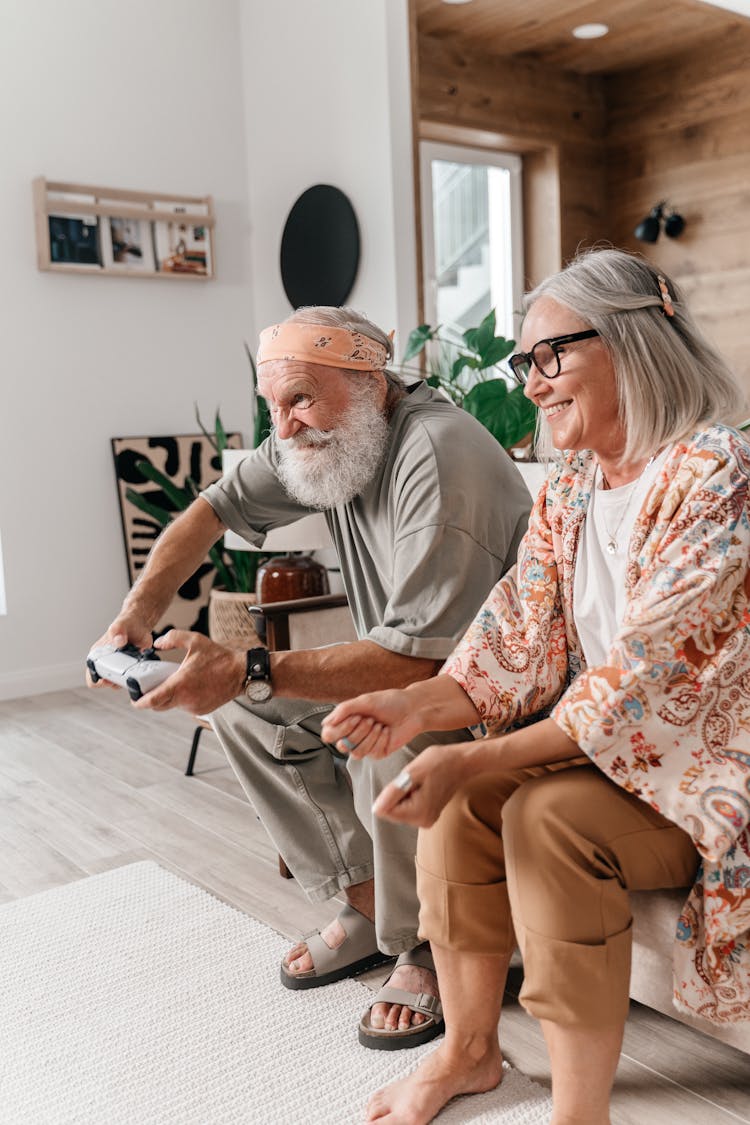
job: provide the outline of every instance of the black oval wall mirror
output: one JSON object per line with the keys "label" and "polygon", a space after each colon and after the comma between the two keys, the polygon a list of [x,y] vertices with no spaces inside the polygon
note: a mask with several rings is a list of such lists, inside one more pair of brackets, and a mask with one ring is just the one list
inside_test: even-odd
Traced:
{"label": "black oval wall mirror", "polygon": [[336,187],[325,184],[317,184],[306,190],[295,202],[286,221],[281,241],[280,262],[283,287],[293,308],[310,305],[342,305],[350,293],[357,275],[360,251],[360,237],[356,215],[348,197]]}

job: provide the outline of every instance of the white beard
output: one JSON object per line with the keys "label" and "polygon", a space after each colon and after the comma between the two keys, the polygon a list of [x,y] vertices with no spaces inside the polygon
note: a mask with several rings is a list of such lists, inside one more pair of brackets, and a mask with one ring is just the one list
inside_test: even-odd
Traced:
{"label": "white beard", "polygon": [[335,430],[324,431],[308,428],[287,439],[278,439],[279,457],[278,471],[280,480],[290,495],[304,506],[321,510],[330,509],[350,501],[364,490],[374,477],[384,455],[389,435],[388,423],[367,387],[363,386],[353,394],[348,410]]}

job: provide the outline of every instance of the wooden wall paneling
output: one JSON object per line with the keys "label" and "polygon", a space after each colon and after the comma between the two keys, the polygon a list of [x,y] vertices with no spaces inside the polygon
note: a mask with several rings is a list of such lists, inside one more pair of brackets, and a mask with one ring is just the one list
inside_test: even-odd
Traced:
{"label": "wooden wall paneling", "polygon": [[[645,132],[624,138],[612,125],[607,132],[607,168],[608,180],[615,185],[624,176],[646,176],[676,165],[694,165],[731,157],[746,149],[750,130],[750,106],[721,114],[721,129],[716,129],[717,118],[713,117],[668,130],[662,129],[656,132]],[[642,107],[633,100],[631,112],[644,114]]]}
{"label": "wooden wall paneling", "polygon": [[748,335],[748,312],[750,308],[750,266],[738,269],[713,271],[679,278],[679,284],[698,321],[708,337],[730,363],[748,393],[749,401],[745,416],[750,415],[750,362],[747,349]]}
{"label": "wooden wall paneling", "polygon": [[[682,287],[701,326],[733,366],[744,385],[750,391],[750,371],[746,341],[750,296],[750,186],[750,25],[745,25],[663,65],[643,67],[604,79],[608,126],[606,132],[606,183],[608,206],[613,216],[613,241],[624,248],[640,252],[673,276]],[[637,223],[659,199],[668,199],[686,219],[686,230],[677,240],[661,236],[656,244],[640,244],[631,233]]]}
{"label": "wooden wall paneling", "polygon": [[[421,199],[421,170],[419,146],[420,136],[419,77],[419,47],[416,0],[409,0],[409,32],[410,78],[412,124],[412,160],[415,225],[416,272],[418,321],[421,325],[425,320],[423,246],[423,237]],[[405,350],[407,341],[401,341],[401,349]]]}
{"label": "wooden wall paneling", "polygon": [[524,217],[526,272],[530,284],[558,269],[579,247],[609,236],[604,209],[605,192],[601,152],[605,115],[601,80],[557,71],[532,61],[499,59],[427,36],[419,37],[419,108],[421,136],[459,143],[471,143],[523,153],[524,165]]}
{"label": "wooden wall paneling", "polygon": [[[607,0],[606,4],[592,5],[591,0],[521,0],[474,0],[469,9],[445,5],[442,0],[416,0],[420,31],[423,35],[452,40],[458,39],[497,57],[531,54],[548,68],[585,73],[607,73],[632,66],[634,59],[651,63],[700,45],[714,35],[741,22],[737,15],[694,0],[661,0],[657,5],[650,0]],[[604,17],[610,32],[605,38],[594,41],[581,41],[570,35],[574,26]]]}
{"label": "wooden wall paneling", "polygon": [[683,129],[691,130],[702,123],[714,121],[717,117],[750,111],[750,86],[748,82],[748,63],[750,59],[750,21],[745,20],[730,34],[720,36],[700,48],[654,66],[640,66],[623,73],[602,78],[607,114],[607,134],[616,136],[620,143],[632,138],[656,137]]}
{"label": "wooden wall paneling", "polygon": [[602,142],[598,139],[587,143],[571,143],[561,146],[559,179],[560,185],[562,223],[561,230],[561,256],[563,264],[575,256],[577,251],[603,241],[612,241],[612,225],[606,201],[604,155]]}
{"label": "wooden wall paneling", "polygon": [[424,119],[513,134],[545,142],[586,141],[602,135],[604,124],[604,103],[600,79],[553,70],[529,60],[496,58],[456,44],[421,36],[419,42],[419,94],[420,116]]}
{"label": "wooden wall paneling", "polygon": [[559,157],[556,147],[550,146],[523,154],[522,184],[524,243],[525,283],[527,288],[532,288],[550,274],[556,272],[562,265],[561,249],[562,245]]}

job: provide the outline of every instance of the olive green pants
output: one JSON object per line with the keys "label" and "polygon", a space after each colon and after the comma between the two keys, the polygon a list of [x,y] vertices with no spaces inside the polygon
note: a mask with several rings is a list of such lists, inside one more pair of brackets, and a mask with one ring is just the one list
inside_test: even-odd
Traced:
{"label": "olive green pants", "polygon": [[574,763],[482,775],[456,793],[432,828],[419,832],[417,859],[421,936],[444,948],[476,953],[510,954],[518,943],[524,962],[524,981],[520,1001],[533,1016],[565,1025],[610,1026],[625,1020],[628,1008],[632,920],[628,891],[690,886],[697,872],[698,854],[689,836],[643,801],[617,786],[593,765]]}
{"label": "olive green pants", "polygon": [[472,737],[468,730],[419,735],[410,745],[383,759],[351,759],[337,752],[320,738],[322,721],[332,708],[330,704],[279,698],[257,705],[241,697],[212,713],[211,722],[247,796],[281,856],[311,901],[323,901],[352,885],[374,879],[376,935],[381,952],[397,955],[417,945],[418,907],[415,871],[417,829],[373,817],[371,808],[380,791],[428,744],[463,741]]}

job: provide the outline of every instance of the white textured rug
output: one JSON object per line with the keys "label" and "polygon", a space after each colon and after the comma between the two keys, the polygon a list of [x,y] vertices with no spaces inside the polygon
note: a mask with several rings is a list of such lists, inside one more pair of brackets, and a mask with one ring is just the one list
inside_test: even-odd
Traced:
{"label": "white textured rug", "polygon": [[[431,1045],[407,1052],[373,1052],[358,1046],[355,1025],[373,993],[354,980],[311,992],[292,992],[279,986],[277,966],[289,941],[152,862],[140,862],[0,907],[0,1119],[4,1125],[344,1125],[361,1122],[368,1092],[410,1071]],[[517,1071],[509,1068],[500,1089],[487,1095],[453,1101],[437,1119],[440,1123],[499,1123],[503,1125],[541,1125],[549,1120],[551,1105],[547,1092]]]}

